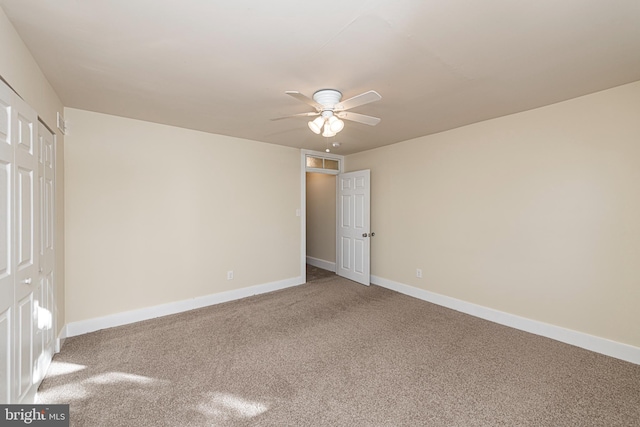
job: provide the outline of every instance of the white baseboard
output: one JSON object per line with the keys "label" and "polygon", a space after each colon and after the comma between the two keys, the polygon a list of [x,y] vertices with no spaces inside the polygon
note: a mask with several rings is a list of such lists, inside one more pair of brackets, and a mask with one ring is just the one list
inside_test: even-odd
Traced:
{"label": "white baseboard", "polygon": [[324,269],[329,271],[336,272],[336,263],[308,256],[306,258],[306,263],[313,266]]}
{"label": "white baseboard", "polygon": [[370,283],[383,287],[426,301],[493,322],[576,346],[592,351],[640,365],[640,348],[622,343],[534,320],[518,316],[421,289],[372,275]]}
{"label": "white baseboard", "polygon": [[114,327],[187,311],[265,293],[303,284],[302,276],[283,280],[204,296],[192,299],[179,301],[110,315],[70,323],[63,329],[65,337],[72,337],[103,329]]}
{"label": "white baseboard", "polygon": [[65,325],[61,330],[58,336],[55,341],[54,350],[55,353],[59,353],[67,337],[67,325]]}

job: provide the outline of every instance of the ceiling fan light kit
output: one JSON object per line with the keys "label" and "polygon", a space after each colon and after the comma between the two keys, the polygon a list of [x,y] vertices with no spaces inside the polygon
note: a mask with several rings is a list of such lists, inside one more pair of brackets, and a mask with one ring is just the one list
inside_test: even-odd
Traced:
{"label": "ceiling fan light kit", "polygon": [[309,128],[316,134],[320,134],[324,126],[324,132],[321,134],[326,137],[329,136],[333,136],[339,132],[344,128],[344,122],[336,117],[331,110],[323,110],[320,116],[309,122],[308,123]]}
{"label": "ceiling fan light kit", "polygon": [[324,117],[320,116],[313,120],[308,123],[309,128],[316,134],[320,134],[324,125],[325,119]]}
{"label": "ceiling fan light kit", "polygon": [[327,123],[325,127],[328,125],[331,131],[337,133],[341,131],[344,127],[344,122],[336,117],[332,115],[327,121]]}
{"label": "ceiling fan light kit", "polygon": [[331,131],[330,127],[327,125],[325,125],[324,130],[322,134],[323,137],[328,138],[335,136],[336,134],[335,132]]}
{"label": "ceiling fan light kit", "polygon": [[310,116],[319,115],[315,119],[308,122],[309,129],[316,134],[320,134],[322,131],[322,136],[328,138],[334,136],[342,130],[345,125],[343,119],[354,121],[372,126],[380,122],[379,118],[364,115],[356,113],[347,113],[346,110],[369,103],[380,100],[381,96],[376,91],[369,91],[340,102],[343,93],[334,89],[323,89],[313,93],[313,99],[309,98],[301,93],[296,91],[286,91],[287,94],[315,108],[317,112],[302,113],[293,115],[288,117]]}

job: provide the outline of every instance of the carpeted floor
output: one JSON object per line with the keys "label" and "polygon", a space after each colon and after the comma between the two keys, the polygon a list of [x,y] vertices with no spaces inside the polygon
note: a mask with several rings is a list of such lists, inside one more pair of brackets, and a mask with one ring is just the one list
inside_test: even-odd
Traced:
{"label": "carpeted floor", "polygon": [[70,403],[72,426],[84,426],[507,426],[640,426],[640,366],[635,365],[462,314],[375,286],[366,287],[327,273],[304,285],[176,315],[97,332],[68,339],[43,382],[38,397],[40,403]]}
{"label": "carpeted floor", "polygon": [[334,272],[333,272],[320,268],[307,264],[306,267],[306,279],[307,283],[329,278],[337,276]]}

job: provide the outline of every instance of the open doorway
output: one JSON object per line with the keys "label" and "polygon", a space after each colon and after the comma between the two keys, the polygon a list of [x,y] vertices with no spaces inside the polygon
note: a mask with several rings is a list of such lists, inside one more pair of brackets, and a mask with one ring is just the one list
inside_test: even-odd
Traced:
{"label": "open doorway", "polygon": [[307,281],[329,274],[333,275],[336,269],[336,232],[337,228],[336,215],[337,189],[337,175],[342,172],[344,157],[338,155],[302,150],[302,239],[301,246],[302,258],[301,273]]}
{"label": "open doorway", "polygon": [[324,271],[336,272],[336,175],[314,172],[306,172],[306,248],[307,282],[311,281],[316,277],[325,277]]}

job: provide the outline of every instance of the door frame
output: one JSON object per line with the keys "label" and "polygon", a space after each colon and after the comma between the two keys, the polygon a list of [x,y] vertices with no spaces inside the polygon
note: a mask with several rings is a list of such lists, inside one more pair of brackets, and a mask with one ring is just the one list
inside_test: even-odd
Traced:
{"label": "door frame", "polygon": [[[303,149],[301,149],[301,194],[300,207],[301,240],[300,251],[301,255],[300,262],[300,269],[301,283],[306,283],[306,223],[306,173],[309,172],[337,175],[344,172],[344,156],[336,154]],[[330,159],[339,161],[339,170],[333,170],[310,168],[306,167],[306,159],[308,155]],[[337,233],[337,223],[335,232]],[[337,191],[336,193],[336,202],[337,200]],[[337,179],[336,184],[337,187]]]}

